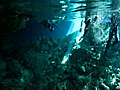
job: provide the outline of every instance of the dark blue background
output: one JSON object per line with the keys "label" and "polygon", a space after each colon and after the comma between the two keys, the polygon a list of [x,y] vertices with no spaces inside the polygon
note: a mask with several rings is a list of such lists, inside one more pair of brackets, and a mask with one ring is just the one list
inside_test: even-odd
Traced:
{"label": "dark blue background", "polygon": [[48,37],[55,39],[62,39],[66,36],[68,31],[71,24],[71,21],[62,21],[56,26],[54,31],[50,32],[48,28],[46,28],[40,23],[34,20],[30,21],[26,26],[27,27],[23,29],[18,31],[5,36],[4,35],[6,42],[7,40],[11,43],[13,43],[13,47],[16,48],[14,47],[19,47],[19,46],[28,44],[32,42],[34,42],[38,40],[40,36],[44,36],[50,38]]}

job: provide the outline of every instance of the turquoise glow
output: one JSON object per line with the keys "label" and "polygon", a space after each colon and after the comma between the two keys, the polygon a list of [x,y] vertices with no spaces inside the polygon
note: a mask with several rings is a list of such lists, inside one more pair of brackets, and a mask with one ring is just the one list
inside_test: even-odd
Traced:
{"label": "turquoise glow", "polygon": [[[75,43],[79,43],[79,39],[83,36],[84,32],[84,26],[85,28],[84,22],[82,26],[80,25],[83,19],[81,18],[78,19],[75,19],[72,23],[68,32],[67,35],[74,33],[75,34],[73,34],[71,42],[68,47],[68,49],[65,55],[64,56],[62,61],[61,64],[65,64],[69,59],[69,55],[70,55],[72,50]],[[82,29],[80,33],[80,27]],[[73,32],[77,32],[75,33]]]}

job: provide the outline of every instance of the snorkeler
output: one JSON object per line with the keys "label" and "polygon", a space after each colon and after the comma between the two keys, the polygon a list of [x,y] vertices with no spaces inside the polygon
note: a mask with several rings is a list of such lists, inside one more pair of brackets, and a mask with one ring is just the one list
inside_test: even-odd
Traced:
{"label": "snorkeler", "polygon": [[111,17],[111,29],[109,34],[109,38],[107,42],[107,44],[105,50],[105,55],[107,52],[107,50],[110,46],[111,42],[114,36],[115,39],[113,43],[111,44],[113,45],[117,44],[119,41],[117,35],[117,26],[118,28],[117,17],[116,19],[115,15]]}
{"label": "snorkeler", "polygon": [[51,33],[53,31],[56,24],[54,23],[57,23],[53,20],[48,20],[48,27]]}
{"label": "snorkeler", "polygon": [[52,20],[53,21],[49,20],[44,20],[40,23],[42,23],[44,27],[49,29],[51,33],[53,31],[56,24],[56,22],[55,22]]}

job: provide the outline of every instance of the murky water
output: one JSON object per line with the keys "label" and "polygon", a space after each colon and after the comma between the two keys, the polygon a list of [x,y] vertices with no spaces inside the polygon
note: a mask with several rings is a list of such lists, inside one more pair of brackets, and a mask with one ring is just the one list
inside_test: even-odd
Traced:
{"label": "murky water", "polygon": [[[120,10],[119,8],[120,4],[120,0],[1,0],[0,3],[0,65],[0,90],[120,90],[120,62],[119,64],[120,56],[120,51],[119,34],[120,26],[119,28]],[[118,39],[117,43],[112,44],[116,38]],[[112,21],[111,17],[115,15],[117,16]],[[115,29],[111,27],[116,25]]]}

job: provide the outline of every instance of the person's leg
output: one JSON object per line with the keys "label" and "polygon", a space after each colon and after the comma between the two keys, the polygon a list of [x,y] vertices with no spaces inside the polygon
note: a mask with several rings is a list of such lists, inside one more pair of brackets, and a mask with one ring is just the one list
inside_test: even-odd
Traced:
{"label": "person's leg", "polygon": [[113,32],[110,32],[108,42],[107,40],[107,44],[105,48],[105,53],[104,53],[106,56],[107,52],[108,48],[109,49],[111,42],[111,41],[113,37]]}
{"label": "person's leg", "polygon": [[117,31],[117,27],[116,25],[114,29],[115,41],[113,43],[114,46],[117,42],[118,43]]}

